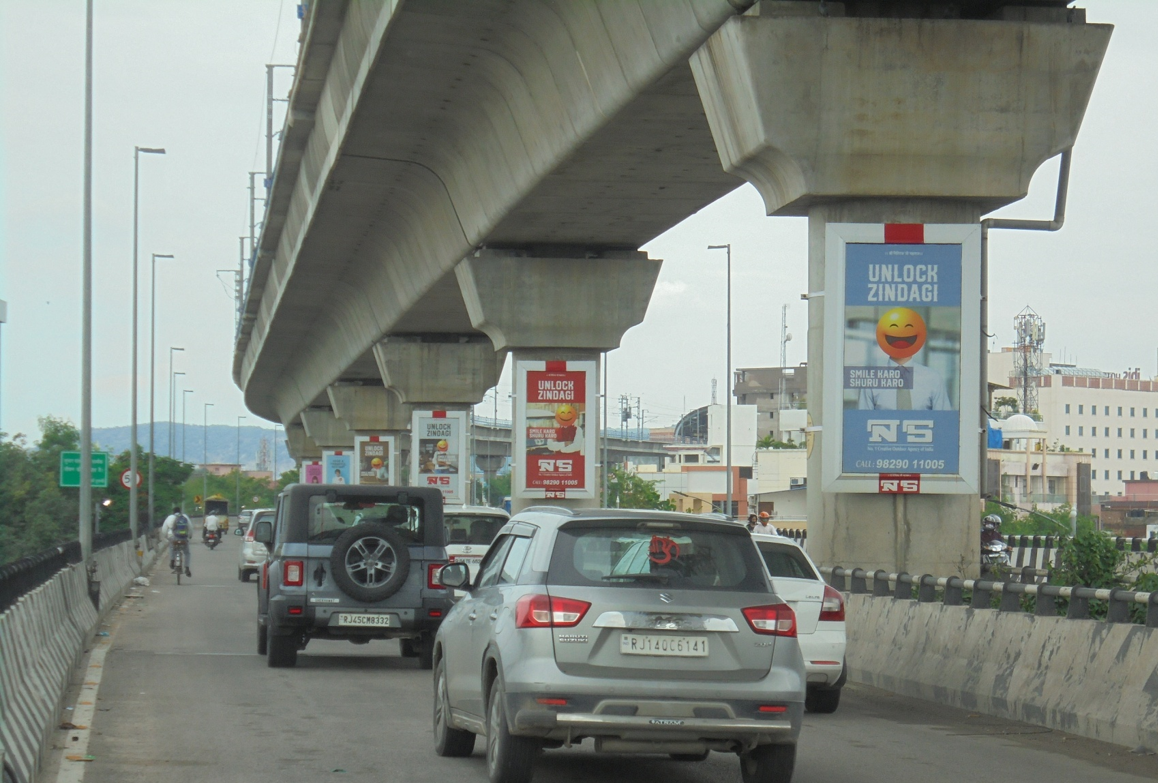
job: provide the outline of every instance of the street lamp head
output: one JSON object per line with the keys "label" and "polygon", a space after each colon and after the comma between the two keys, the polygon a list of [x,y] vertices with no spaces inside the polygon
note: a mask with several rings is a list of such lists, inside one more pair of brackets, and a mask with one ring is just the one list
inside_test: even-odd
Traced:
{"label": "street lamp head", "polygon": [[724,244],[722,245],[709,245],[707,249],[711,250],[714,249],[722,249],[726,250],[730,249],[730,244]]}
{"label": "street lamp head", "polygon": [[176,257],[171,254],[165,254],[153,253],[152,257],[154,261],[159,258],[168,259],[172,259]]}
{"label": "street lamp head", "polygon": [[136,146],[135,149],[138,153],[155,154],[166,154],[166,150],[163,148],[153,148]]}

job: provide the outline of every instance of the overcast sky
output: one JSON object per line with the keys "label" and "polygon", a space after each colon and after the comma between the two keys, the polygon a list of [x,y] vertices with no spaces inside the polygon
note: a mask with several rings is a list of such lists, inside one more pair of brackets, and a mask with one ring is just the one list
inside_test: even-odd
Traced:
{"label": "overcast sky", "polygon": [[[189,422],[201,422],[204,402],[211,402],[210,423],[269,424],[248,413],[231,378],[234,300],[215,272],[237,267],[239,235],[248,234],[247,172],[264,167],[264,64],[294,62],[299,29],[294,0],[235,0],[224,2],[97,0],[95,31],[94,164],[94,426],[122,425],[129,421],[133,145],[166,147],[167,156],[141,156],[140,269],[140,419],[148,424],[149,255],[172,252],[177,260],[158,260],[157,420],[168,418],[168,347],[182,346],[175,369],[186,371]],[[1089,20],[1117,24],[1074,154],[1066,227],[1059,234],[992,232],[990,328],[1000,345],[1011,342],[1013,317],[1028,304],[1047,321],[1047,351],[1111,372],[1139,366],[1147,378],[1158,372],[1158,259],[1147,235],[1158,217],[1158,46],[1158,1],[1088,0]],[[84,49],[84,0],[0,0],[0,298],[9,302],[8,323],[1,327],[0,430],[36,435],[36,417],[51,414],[79,422]],[[797,365],[806,356],[806,227],[803,218],[768,218],[755,190],[744,186],[644,247],[665,264],[645,322],[629,332],[610,360],[610,395],[641,396],[650,426],[670,425],[684,409],[708,403],[713,377],[725,395],[724,258],[707,244],[733,244],[734,366],[778,365],[781,304],[790,304],[788,361]],[[1028,199],[999,213],[1008,216],[1050,218],[1058,168],[1052,161],[1038,170]],[[500,417],[509,417],[509,368],[500,384]],[[290,81],[283,70],[274,93],[284,96]]]}

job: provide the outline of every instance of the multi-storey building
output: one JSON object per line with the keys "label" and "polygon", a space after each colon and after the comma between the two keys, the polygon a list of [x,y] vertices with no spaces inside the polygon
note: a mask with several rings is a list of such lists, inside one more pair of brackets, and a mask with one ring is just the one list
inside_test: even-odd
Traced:
{"label": "multi-storey building", "polygon": [[[1126,490],[1124,482],[1158,475],[1158,379],[1143,379],[1139,370],[1115,373],[1052,362],[1045,353],[1042,373],[1030,379],[1037,391],[1038,409],[1027,413],[1038,415],[1049,431],[1049,449],[1054,451],[1064,448],[1089,453],[1091,457],[1091,489],[1095,496],[1118,496]],[[989,381],[1017,389],[1021,382],[1013,373],[1013,349],[989,353]]]}
{"label": "multi-storey building", "polygon": [[785,441],[790,437],[799,442],[803,419],[800,415],[782,416],[780,412],[788,410],[802,410],[806,408],[807,394],[807,367],[803,363],[797,367],[742,368],[735,370],[733,394],[738,405],[756,405],[757,415],[757,438],[763,438],[770,435],[775,439]]}

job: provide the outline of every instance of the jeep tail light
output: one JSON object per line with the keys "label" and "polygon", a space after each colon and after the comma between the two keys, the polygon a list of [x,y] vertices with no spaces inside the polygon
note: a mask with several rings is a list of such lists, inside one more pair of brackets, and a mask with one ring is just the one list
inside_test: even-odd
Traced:
{"label": "jeep tail light", "polygon": [[288,586],[302,586],[304,583],[304,565],[303,561],[286,561],[283,565],[283,585]]}
{"label": "jeep tail light", "polygon": [[446,590],[438,581],[439,574],[445,563],[430,563],[428,566],[428,572],[427,585],[428,589],[437,590]]}
{"label": "jeep tail light", "polygon": [[516,604],[516,627],[521,628],[572,627],[578,624],[591,606],[589,602],[540,594],[523,596]]}
{"label": "jeep tail light", "polygon": [[823,599],[819,621],[845,622],[845,603],[842,594],[834,588],[826,585],[824,591]]}
{"label": "jeep tail light", "polygon": [[742,611],[753,631],[758,634],[791,637],[797,637],[797,631],[795,613],[788,604],[775,604],[771,605],[744,608]]}

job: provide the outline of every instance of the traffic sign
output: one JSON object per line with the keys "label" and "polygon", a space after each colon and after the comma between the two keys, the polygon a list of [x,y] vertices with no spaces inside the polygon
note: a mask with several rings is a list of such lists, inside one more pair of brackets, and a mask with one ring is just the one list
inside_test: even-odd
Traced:
{"label": "traffic sign", "polygon": [[[61,453],[60,462],[60,487],[81,487],[81,452],[66,451]],[[94,451],[91,455],[91,475],[93,487],[105,488],[108,484],[108,471],[109,457],[107,453]]]}
{"label": "traffic sign", "polygon": [[202,500],[202,496],[200,495],[195,495],[194,499],[194,503],[198,505],[201,504]]}
{"label": "traffic sign", "polygon": [[[131,489],[131,477],[132,471],[129,469],[125,469],[120,476],[120,482],[123,487],[127,489]],[[139,471],[136,475],[136,485],[139,489],[142,483],[142,478]]]}

